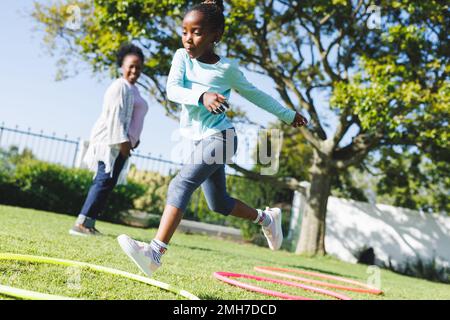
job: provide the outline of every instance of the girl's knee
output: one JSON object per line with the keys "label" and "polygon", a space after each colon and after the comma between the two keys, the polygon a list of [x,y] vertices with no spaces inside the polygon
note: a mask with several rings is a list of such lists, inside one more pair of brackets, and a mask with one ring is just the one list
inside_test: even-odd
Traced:
{"label": "girl's knee", "polygon": [[215,212],[226,216],[230,214],[233,209],[234,205],[234,201],[232,201],[232,199],[228,197],[224,199],[216,200],[208,202],[208,206],[210,210]]}

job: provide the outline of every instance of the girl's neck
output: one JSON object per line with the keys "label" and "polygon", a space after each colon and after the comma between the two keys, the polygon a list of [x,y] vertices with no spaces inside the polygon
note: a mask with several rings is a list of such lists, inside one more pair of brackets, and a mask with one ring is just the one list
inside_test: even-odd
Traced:
{"label": "girl's neck", "polygon": [[197,58],[197,60],[203,63],[212,64],[217,63],[220,59],[220,57],[212,51],[207,51],[209,52],[205,52],[204,54]]}

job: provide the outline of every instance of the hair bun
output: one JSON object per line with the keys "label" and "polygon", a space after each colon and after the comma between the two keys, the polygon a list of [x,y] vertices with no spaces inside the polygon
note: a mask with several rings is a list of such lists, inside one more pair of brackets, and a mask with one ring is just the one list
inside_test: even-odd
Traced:
{"label": "hair bun", "polygon": [[206,4],[214,5],[219,8],[222,12],[224,11],[224,7],[223,0],[206,0],[201,3]]}

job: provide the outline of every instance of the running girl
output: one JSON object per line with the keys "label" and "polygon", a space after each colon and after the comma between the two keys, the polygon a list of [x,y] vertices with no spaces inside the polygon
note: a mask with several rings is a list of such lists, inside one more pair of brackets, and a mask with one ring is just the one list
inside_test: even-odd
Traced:
{"label": "running girl", "polygon": [[283,121],[295,127],[306,125],[307,121],[304,117],[292,110],[285,108],[269,95],[261,91],[248,82],[236,62],[225,57],[217,55],[214,51],[214,47],[220,40],[224,31],[223,1],[206,1],[191,8],[184,16],[182,42],[184,48],[178,49],[174,56],[167,82],[167,91],[168,99],[181,105],[182,109],[180,122],[181,134],[195,140],[196,146],[192,154],[192,163],[185,164],[169,186],[167,200],[156,237],[149,244],[133,240],[126,235],[119,235],[118,241],[122,249],[143,272],[149,276],[161,265],[161,257],[166,251],[169,243],[182,217],[192,193],[201,185],[210,209],[224,215],[230,215],[250,220],[260,225],[271,249],[276,250],[280,248],[283,238],[281,226],[281,210],[277,208],[255,209],[237,199],[230,197],[226,190],[225,165],[233,156],[237,147],[237,137],[232,124],[224,113],[231,88],[256,105],[273,114]]}

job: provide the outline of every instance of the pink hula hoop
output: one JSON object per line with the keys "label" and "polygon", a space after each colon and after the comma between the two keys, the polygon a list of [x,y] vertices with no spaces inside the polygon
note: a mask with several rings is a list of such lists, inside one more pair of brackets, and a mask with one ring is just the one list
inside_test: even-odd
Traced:
{"label": "pink hula hoop", "polygon": [[[378,295],[383,293],[382,291],[376,288],[370,286],[361,282],[341,277],[323,274],[315,272],[306,271],[295,269],[291,269],[272,267],[255,266],[254,270],[268,274],[274,275],[294,280],[313,284],[326,287],[356,292],[374,294]],[[360,288],[341,285],[307,278],[300,277],[291,275],[285,273],[288,272],[312,276],[320,278],[325,279],[333,280],[355,285],[362,287]]]}
{"label": "pink hula hoop", "polygon": [[261,293],[267,295],[284,299],[295,300],[315,300],[310,298],[299,296],[291,295],[276,291],[266,289],[256,286],[231,279],[229,278],[242,278],[281,284],[289,286],[296,287],[322,294],[334,297],[335,298],[343,300],[352,300],[348,296],[324,289],[317,288],[310,286],[298,283],[275,279],[244,274],[225,272],[214,272],[214,277],[222,281],[235,286],[255,292]]}

